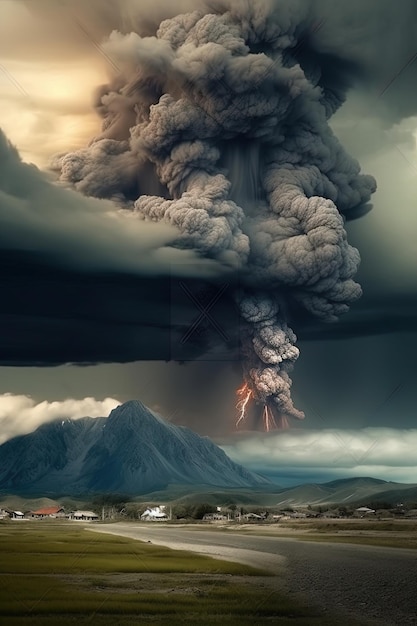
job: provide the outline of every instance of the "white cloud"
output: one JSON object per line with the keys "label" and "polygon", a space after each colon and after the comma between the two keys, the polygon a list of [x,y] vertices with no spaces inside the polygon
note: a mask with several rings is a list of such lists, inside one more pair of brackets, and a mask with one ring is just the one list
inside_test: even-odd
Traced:
{"label": "white cloud", "polygon": [[279,431],[268,433],[243,433],[227,440],[222,446],[223,450],[234,460],[251,469],[275,476],[291,474],[300,476],[299,482],[307,481],[309,476],[328,475],[329,480],[336,477],[361,476],[366,475],[393,481],[414,482],[417,468],[416,450],[417,446],[417,429],[365,428],[357,430],[336,429]]}
{"label": "white cloud", "polygon": [[112,397],[99,400],[89,397],[80,400],[70,399],[50,402],[44,401],[36,403],[31,397],[24,395],[14,395],[6,393],[0,395],[0,444],[13,437],[31,432],[44,423],[51,422],[57,419],[79,419],[86,416],[95,417],[108,416],[111,411],[122,403]]}

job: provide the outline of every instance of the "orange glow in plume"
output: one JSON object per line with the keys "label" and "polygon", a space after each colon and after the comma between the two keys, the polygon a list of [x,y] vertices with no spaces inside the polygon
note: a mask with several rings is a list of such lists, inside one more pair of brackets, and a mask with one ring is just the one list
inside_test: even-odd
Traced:
{"label": "orange glow in plume", "polygon": [[[236,405],[237,413],[236,427],[238,428],[245,421],[248,404],[254,398],[252,391],[247,383],[244,383],[236,392],[238,400]],[[270,432],[272,430],[288,429],[290,425],[286,416],[284,415],[278,415],[275,420],[273,409],[266,404],[263,407],[262,415],[263,425],[266,432]]]}

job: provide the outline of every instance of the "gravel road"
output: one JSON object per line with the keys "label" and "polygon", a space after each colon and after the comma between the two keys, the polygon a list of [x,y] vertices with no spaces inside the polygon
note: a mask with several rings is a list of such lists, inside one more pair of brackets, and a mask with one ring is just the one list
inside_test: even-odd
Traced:
{"label": "gravel road", "polygon": [[110,526],[93,527],[95,531],[110,533],[147,541],[177,549],[184,549],[268,569],[285,577],[289,594],[297,594],[328,612],[337,612],[376,626],[417,626],[417,551],[413,550],[346,544],[319,543],[307,542],[289,538],[252,536],[229,532],[191,530],[183,527],[117,523]]}

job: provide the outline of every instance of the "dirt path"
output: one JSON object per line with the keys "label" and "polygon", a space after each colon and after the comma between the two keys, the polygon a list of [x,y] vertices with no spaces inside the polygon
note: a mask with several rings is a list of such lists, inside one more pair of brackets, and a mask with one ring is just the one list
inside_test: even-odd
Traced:
{"label": "dirt path", "polygon": [[417,604],[415,588],[417,577],[417,551],[346,544],[321,543],[317,544],[281,537],[259,537],[230,532],[194,531],[182,527],[118,523],[107,526],[96,526],[88,529],[143,540],[178,549],[183,549],[268,569],[279,575],[278,581],[284,575],[290,593],[305,599],[309,603],[320,607],[325,611],[336,612],[379,626],[417,626]]}

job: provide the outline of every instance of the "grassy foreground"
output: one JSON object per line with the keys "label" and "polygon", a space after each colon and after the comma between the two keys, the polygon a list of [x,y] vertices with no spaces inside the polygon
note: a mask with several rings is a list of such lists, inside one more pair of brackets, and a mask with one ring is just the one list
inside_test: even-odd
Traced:
{"label": "grassy foreground", "polygon": [[44,524],[40,522],[17,522],[0,525],[0,624],[9,626],[89,624],[106,625],[167,623],[171,625],[184,624],[289,624],[309,626],[335,624],[334,620],[321,617],[319,613],[287,597],[282,591],[282,581],[263,572],[243,565],[216,560],[182,551],[176,551],[117,536],[89,532],[72,524],[62,525]]}

